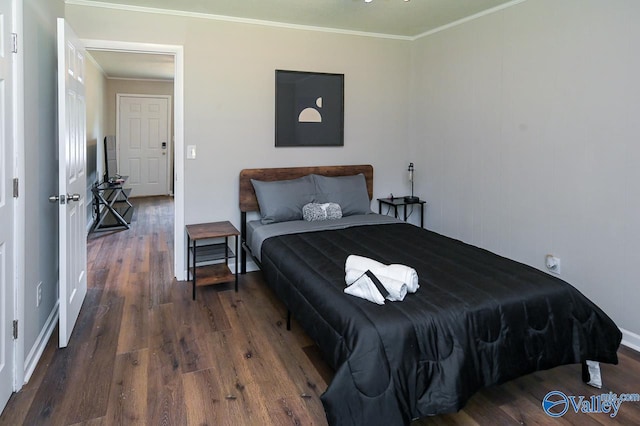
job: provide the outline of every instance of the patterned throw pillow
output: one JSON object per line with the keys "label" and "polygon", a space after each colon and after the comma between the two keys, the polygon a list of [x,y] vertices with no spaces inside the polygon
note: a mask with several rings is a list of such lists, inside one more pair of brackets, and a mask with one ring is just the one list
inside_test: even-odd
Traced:
{"label": "patterned throw pillow", "polygon": [[315,203],[309,203],[304,205],[302,210],[303,214],[303,218],[307,221],[317,221],[334,219],[338,219],[342,217],[342,211],[340,205],[335,203],[325,203],[321,204]]}

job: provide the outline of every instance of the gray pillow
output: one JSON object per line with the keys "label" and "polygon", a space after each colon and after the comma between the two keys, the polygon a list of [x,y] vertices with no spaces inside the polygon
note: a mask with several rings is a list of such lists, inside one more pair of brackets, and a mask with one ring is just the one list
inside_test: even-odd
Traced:
{"label": "gray pillow", "polygon": [[367,189],[366,180],[362,173],[357,175],[348,176],[330,177],[318,175],[313,175],[316,188],[316,203],[326,203],[330,202],[339,204],[342,210],[342,215],[347,216],[357,214],[366,214],[371,213],[370,202]]}
{"label": "gray pillow", "polygon": [[261,181],[252,179],[251,181],[254,188],[260,209],[261,219],[261,223],[265,224],[302,219],[302,207],[306,204],[314,201],[315,191],[314,179],[309,175],[297,179],[274,181]]}

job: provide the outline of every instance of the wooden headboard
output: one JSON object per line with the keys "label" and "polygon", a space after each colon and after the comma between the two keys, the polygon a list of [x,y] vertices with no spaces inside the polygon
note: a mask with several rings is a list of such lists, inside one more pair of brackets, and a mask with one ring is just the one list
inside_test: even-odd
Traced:
{"label": "wooden headboard", "polygon": [[299,167],[277,168],[244,169],[240,172],[239,203],[240,210],[245,213],[260,210],[251,180],[271,181],[293,179],[305,176],[311,174],[315,174],[327,176],[348,176],[363,173],[365,177],[368,191],[369,198],[372,199],[373,195],[373,167],[370,165],[346,165],[342,166],[321,166]]}
{"label": "wooden headboard", "polygon": [[327,176],[346,176],[355,175],[361,173],[365,176],[369,199],[373,198],[373,167],[370,165],[345,165],[341,166],[321,166],[299,167],[246,169],[241,170],[239,182],[239,205],[241,212],[241,230],[242,250],[240,251],[241,267],[241,274],[246,273],[246,254],[252,252],[246,243],[247,229],[247,212],[259,211],[259,206],[251,180],[272,181],[293,179],[305,176],[311,174],[315,174]]}

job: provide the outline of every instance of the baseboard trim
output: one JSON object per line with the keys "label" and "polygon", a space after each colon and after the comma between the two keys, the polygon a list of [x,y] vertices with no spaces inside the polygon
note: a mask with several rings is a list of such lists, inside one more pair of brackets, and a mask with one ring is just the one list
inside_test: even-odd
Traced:
{"label": "baseboard trim", "polygon": [[621,328],[621,331],[623,335],[621,344],[625,346],[638,352],[640,352],[640,335]]}
{"label": "baseboard trim", "polygon": [[[261,270],[253,260],[247,259],[246,266],[246,270],[247,272],[251,272]],[[235,263],[234,259],[230,259],[229,262],[229,268],[233,271],[235,271]],[[241,264],[239,260],[238,268],[239,274],[241,270]]]}
{"label": "baseboard trim", "polygon": [[57,301],[49,316],[45,324],[25,360],[24,383],[25,385],[29,380],[34,371],[58,323],[59,313],[59,305]]}

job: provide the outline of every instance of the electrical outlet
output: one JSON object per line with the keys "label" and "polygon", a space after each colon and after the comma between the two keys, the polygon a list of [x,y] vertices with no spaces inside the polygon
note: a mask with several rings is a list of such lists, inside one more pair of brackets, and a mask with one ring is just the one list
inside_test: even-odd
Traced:
{"label": "electrical outlet", "polygon": [[560,258],[557,257],[551,254],[547,254],[545,257],[545,265],[548,271],[555,274],[560,275],[561,271],[561,263]]}
{"label": "electrical outlet", "polygon": [[39,282],[36,290],[37,294],[36,307],[39,307],[42,297],[42,282]]}

